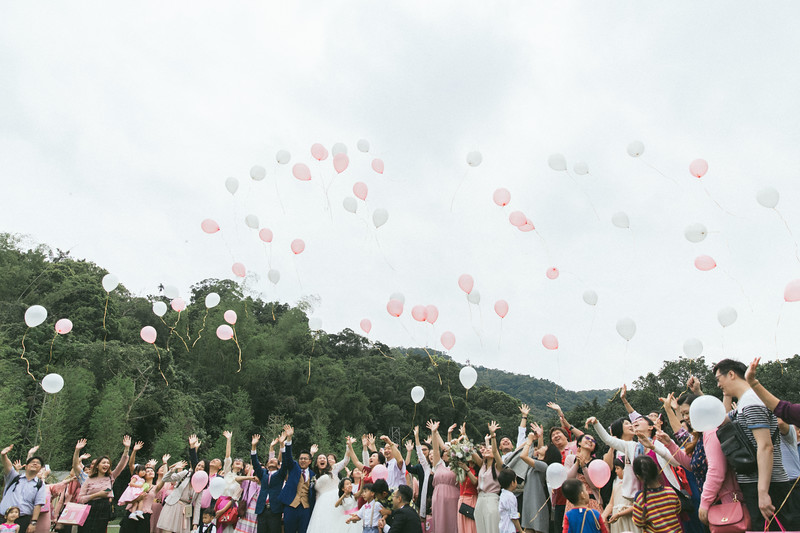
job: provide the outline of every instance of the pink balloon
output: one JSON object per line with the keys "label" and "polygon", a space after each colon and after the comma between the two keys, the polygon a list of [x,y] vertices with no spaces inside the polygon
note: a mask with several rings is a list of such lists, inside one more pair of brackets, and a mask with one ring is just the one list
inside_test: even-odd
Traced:
{"label": "pink balloon", "polygon": [[503,188],[498,188],[493,195],[493,201],[499,206],[503,207],[509,204],[511,198],[510,193],[507,189]]}
{"label": "pink balloon", "polygon": [[494,309],[498,316],[502,319],[507,315],[509,308],[508,303],[504,300],[498,300],[494,305]]}
{"label": "pink balloon", "polygon": [[438,308],[434,305],[429,305],[425,307],[426,313],[426,321],[431,324],[433,324],[437,321],[439,314]]}
{"label": "pink balloon", "polygon": [[381,464],[379,464],[372,468],[370,472],[370,476],[374,481],[380,479],[386,480],[388,477],[388,471],[387,467]]}
{"label": "pink balloon", "polygon": [[784,298],[786,302],[795,302],[800,301],[800,279],[796,279],[788,283],[785,288],[784,294]]}
{"label": "pink balloon", "polygon": [[589,463],[588,470],[588,475],[594,486],[603,488],[610,478],[611,474],[610,468],[606,462],[602,460],[593,460]]}
{"label": "pink balloon", "polygon": [[233,325],[236,323],[237,319],[237,315],[235,311],[231,310],[226,310],[223,316],[223,317],[225,321],[229,324]]}
{"label": "pink balloon", "polygon": [[518,226],[518,229],[523,232],[527,232],[535,230],[535,228],[532,222],[528,219],[526,219],[526,223],[520,226]]}
{"label": "pink balloon", "polygon": [[229,340],[233,338],[233,330],[230,325],[226,324],[222,324],[217,328],[216,333],[217,337],[221,340]]}
{"label": "pink balloon", "polygon": [[241,277],[245,277],[246,273],[246,271],[245,266],[241,263],[237,262],[232,265],[232,270],[235,275]]}
{"label": "pink balloon", "polygon": [[62,318],[57,321],[55,325],[55,331],[59,334],[66,334],[70,332],[73,328],[73,324],[70,320],[66,318]]}
{"label": "pink balloon", "polygon": [[509,222],[514,226],[519,227],[527,223],[527,218],[523,212],[519,211],[513,211],[509,216]]}
{"label": "pink balloon", "polygon": [[371,166],[372,168],[376,173],[383,174],[384,170],[384,162],[380,159],[373,159]]}
{"label": "pink balloon", "polygon": [[714,269],[717,265],[713,258],[707,255],[699,255],[695,260],[695,265],[698,270],[704,271],[708,271]]}
{"label": "pink balloon", "polygon": [[555,267],[550,267],[552,268],[547,269],[546,274],[547,278],[553,280],[558,278],[560,273],[559,274],[559,270]]}
{"label": "pink balloon", "polygon": [[211,219],[204,219],[201,223],[201,228],[204,232],[208,234],[212,234],[218,232],[220,228],[217,222]]}
{"label": "pink balloon", "polygon": [[333,158],[333,164],[335,171],[339,174],[343,172],[348,168],[349,164],[349,158],[347,154],[343,153],[338,153]]}
{"label": "pink balloon", "polygon": [[305,244],[303,240],[301,239],[296,239],[292,241],[291,245],[291,249],[294,254],[297,255],[303,252],[305,248]]}
{"label": "pink balloon", "polygon": [[403,302],[395,299],[390,299],[387,305],[387,309],[388,313],[392,316],[397,317],[401,316],[403,309]]}
{"label": "pink balloon", "polygon": [[366,184],[362,182],[356,182],[353,187],[353,192],[356,197],[364,201],[365,201],[368,193],[368,188]]}
{"label": "pink balloon", "polygon": [[203,470],[194,473],[191,477],[191,484],[196,493],[201,493],[205,488],[208,482],[208,474]]}
{"label": "pink balloon", "polygon": [[157,333],[155,329],[151,326],[146,326],[141,329],[140,334],[141,338],[146,342],[152,344],[156,341]]}
{"label": "pink balloon", "polygon": [[311,146],[311,153],[313,157],[319,161],[327,159],[328,155],[328,151],[321,143],[316,143]]}
{"label": "pink balloon", "polygon": [[462,274],[458,280],[458,285],[465,293],[469,294],[473,291],[474,283],[473,277],[467,274]]}
{"label": "pink balloon", "polygon": [[411,312],[413,319],[419,322],[423,322],[426,321],[427,315],[425,306],[421,305],[417,305],[412,308]]}
{"label": "pink balloon", "polygon": [[183,311],[186,307],[186,302],[182,298],[178,297],[171,301],[171,306],[174,311],[179,312]]}
{"label": "pink balloon", "polygon": [[368,334],[371,330],[372,326],[371,321],[368,319],[362,319],[360,322],[360,326],[363,331]]}
{"label": "pink balloon", "polygon": [[267,243],[271,243],[273,239],[273,233],[270,229],[266,228],[262,228],[259,232],[259,238],[263,241]]}
{"label": "pink balloon", "polygon": [[554,350],[558,349],[558,341],[555,336],[551,334],[547,334],[542,338],[542,342],[543,346],[549,350]]}
{"label": "pink balloon", "polygon": [[701,159],[696,159],[690,163],[689,170],[692,175],[698,178],[700,178],[704,176],[708,170],[708,164],[705,160]]}
{"label": "pink balloon", "polygon": [[442,334],[440,339],[441,343],[446,350],[451,350],[453,347],[456,341],[455,335],[451,331],[447,331]]}
{"label": "pink balloon", "polygon": [[311,173],[309,167],[303,163],[298,163],[293,166],[292,172],[294,177],[299,180],[303,181],[307,181],[311,180]]}

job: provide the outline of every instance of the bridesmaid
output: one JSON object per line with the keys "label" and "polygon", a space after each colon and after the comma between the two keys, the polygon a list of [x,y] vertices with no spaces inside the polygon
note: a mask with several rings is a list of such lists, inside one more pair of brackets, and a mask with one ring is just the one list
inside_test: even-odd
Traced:
{"label": "bridesmaid", "polygon": [[433,480],[432,515],[433,519],[433,530],[437,533],[458,533],[458,511],[459,489],[455,473],[447,466],[450,459],[449,452],[438,431],[439,422],[428,421],[427,427],[431,430],[432,450],[432,461],[434,465]]}

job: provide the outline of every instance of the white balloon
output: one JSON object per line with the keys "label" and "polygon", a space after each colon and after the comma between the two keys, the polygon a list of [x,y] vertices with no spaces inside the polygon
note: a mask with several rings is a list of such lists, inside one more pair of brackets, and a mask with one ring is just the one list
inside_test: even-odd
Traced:
{"label": "white balloon", "polygon": [[478,167],[482,162],[482,154],[478,151],[472,151],[467,154],[466,159],[467,164],[472,167]]}
{"label": "white balloon", "polygon": [[703,241],[706,237],[708,233],[707,229],[704,225],[699,223],[695,223],[690,225],[686,227],[684,234],[686,239],[693,243],[697,243]]}
{"label": "white balloon", "polygon": [[589,173],[589,169],[587,164],[585,162],[581,161],[576,163],[575,163],[573,167],[573,171],[578,175],[585,175]]}
{"label": "white balloon", "polygon": [[616,325],[616,329],[620,336],[622,336],[626,341],[630,341],[636,333],[636,325],[634,321],[630,318],[625,317],[619,320]]}
{"label": "white balloon", "polygon": [[620,228],[626,229],[630,227],[629,219],[627,214],[623,212],[618,212],[613,214],[611,220],[613,225]]}
{"label": "white balloon", "polygon": [[348,152],[347,146],[344,143],[338,142],[332,146],[331,152],[333,156],[342,153],[346,155]]}
{"label": "white balloon", "polygon": [[215,308],[220,302],[220,295],[214,292],[211,292],[206,296],[205,301],[205,305],[207,309]]}
{"label": "white balloon", "polygon": [[152,306],[153,311],[156,316],[163,317],[166,313],[168,309],[167,304],[162,301],[155,301]]}
{"label": "white balloon", "polygon": [[414,403],[417,404],[421,402],[424,397],[425,393],[424,389],[420,386],[414,386],[411,391],[411,397]]}
{"label": "white balloon", "polygon": [[719,323],[724,327],[728,327],[737,321],[738,315],[737,311],[732,307],[724,307],[719,310],[717,315]]}
{"label": "white balloon", "polygon": [[692,403],[690,407],[690,422],[693,430],[701,432],[716,430],[723,422],[727,415],[724,405],[719,399],[711,395],[703,395],[696,398]]}
{"label": "white balloon", "polygon": [[343,206],[345,210],[351,213],[356,213],[358,206],[358,204],[355,198],[348,196],[343,199]]}
{"label": "white balloon", "polygon": [[370,144],[368,140],[364,139],[359,139],[357,143],[357,146],[358,150],[364,153],[369,152],[370,148]]}
{"label": "white balloon", "polygon": [[597,304],[598,300],[598,296],[596,292],[592,290],[588,290],[583,293],[583,301],[587,304],[593,306]]}
{"label": "white balloon", "polygon": [[702,342],[698,339],[694,338],[690,338],[685,341],[683,345],[683,350],[686,356],[692,358],[699,356],[703,350],[703,346]]}
{"label": "white balloon", "polygon": [[373,213],[373,222],[376,228],[378,228],[385,224],[388,220],[389,216],[387,210],[382,208],[377,208]]}
{"label": "white balloon", "polygon": [[632,157],[638,157],[643,154],[644,150],[644,144],[640,141],[632,141],[627,147],[627,153]]}
{"label": "white balloon", "polygon": [[106,274],[102,279],[102,286],[106,292],[110,292],[114,290],[118,286],[119,282],[118,277],[112,274]]}
{"label": "white balloon", "polygon": [[468,294],[466,295],[468,302],[477,305],[480,303],[480,295],[479,291],[475,290],[473,290]]}
{"label": "white balloon", "polygon": [[47,317],[47,310],[43,306],[39,305],[33,305],[26,310],[24,317],[25,322],[27,326],[31,327],[35,327],[39,325],[45,321]]}
{"label": "white balloon", "polygon": [[280,273],[279,271],[274,269],[270,269],[268,272],[268,280],[274,284],[276,284],[279,282],[280,278]]}
{"label": "white balloon", "polygon": [[254,229],[258,229],[259,227],[259,220],[257,216],[253,214],[250,214],[245,217],[245,223],[249,228]]}
{"label": "white balloon", "polygon": [[219,476],[215,476],[209,483],[209,491],[213,499],[219,498],[223,493],[226,487],[227,483],[224,478]]}
{"label": "white balloon", "polygon": [[239,180],[234,177],[228,177],[225,182],[225,186],[228,191],[232,195],[236,193],[239,187]]}
{"label": "white balloon", "polygon": [[45,392],[52,394],[58,393],[62,390],[64,385],[64,381],[63,377],[56,373],[50,373],[43,377],[41,384]]}
{"label": "white balloon", "polygon": [[167,298],[171,300],[177,298],[180,293],[176,286],[168,285],[164,287],[164,294]]}
{"label": "white balloon", "polygon": [[471,366],[465,366],[460,370],[459,377],[461,383],[464,388],[468,390],[474,386],[477,381],[477,371]]}
{"label": "white balloon", "polygon": [[250,168],[250,177],[255,181],[259,181],[263,180],[266,176],[266,169],[262,166],[256,165]]}
{"label": "white balloon", "polygon": [[562,464],[554,462],[547,467],[546,476],[547,483],[550,489],[554,490],[560,488],[567,479],[567,469]]}
{"label": "white balloon", "polygon": [[551,169],[558,171],[567,171],[567,163],[564,155],[559,153],[555,153],[548,157],[548,164]]}
{"label": "white balloon", "polygon": [[778,191],[771,187],[767,187],[760,190],[757,194],[756,198],[758,203],[764,207],[769,208],[775,208],[779,201],[780,196]]}
{"label": "white balloon", "polygon": [[313,331],[319,331],[322,327],[322,320],[316,317],[314,317],[309,319],[309,328]]}
{"label": "white balloon", "polygon": [[279,164],[284,165],[289,163],[291,159],[291,153],[286,150],[279,150],[276,154],[276,160]]}
{"label": "white balloon", "polygon": [[399,292],[395,292],[390,295],[389,299],[392,300],[397,300],[404,304],[405,302],[405,298],[404,294]]}

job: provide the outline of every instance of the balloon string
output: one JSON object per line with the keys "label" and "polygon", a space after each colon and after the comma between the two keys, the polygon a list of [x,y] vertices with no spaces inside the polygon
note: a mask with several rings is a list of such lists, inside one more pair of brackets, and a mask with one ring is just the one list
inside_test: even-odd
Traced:
{"label": "balloon string", "polygon": [[286,215],[285,209],[282,202],[278,187],[278,180],[277,167],[278,163],[276,161],[273,165],[274,185],[277,199],[278,199],[283,215]]}
{"label": "balloon string", "polygon": [[503,328],[503,319],[501,316],[500,321],[500,331],[498,341],[498,351],[501,347],[502,338]]}
{"label": "balloon string", "polygon": [[157,353],[158,357],[158,367],[159,371],[167,386],[169,386],[169,384],[161,368],[161,355],[159,350],[156,344],[154,342],[153,345]]}
{"label": "balloon string", "polygon": [[22,345],[23,349],[22,353],[20,357],[22,359],[26,362],[26,371],[28,375],[30,375],[33,380],[36,381],[36,379],[30,371],[30,363],[28,359],[24,356],[26,351],[25,342],[24,344],[25,337],[30,329],[29,326],[25,331],[22,338]]}
{"label": "balloon string", "polygon": [[640,157],[640,160],[652,169],[654,170],[661,175],[666,178],[673,182],[676,186],[679,185],[678,182],[671,177],[665,174],[657,168],[648,162],[644,159]]}
{"label": "balloon string", "polygon": [[467,170],[462,177],[453,196],[451,202],[450,211],[452,214],[455,199],[461,187],[464,182],[466,177],[469,170]]}
{"label": "balloon string", "polygon": [[549,248],[549,247],[546,242],[542,235],[534,228],[534,231],[538,237],[539,237],[542,242],[546,252],[549,260],[551,256],[551,254]]}
{"label": "balloon string", "polygon": [[788,223],[779,211],[775,208],[772,209],[776,212],[787,229],[788,232],[794,243],[795,251],[795,255],[798,261],[800,261],[800,250],[798,250],[798,243]]}
{"label": "balloon string", "polygon": [[110,293],[107,293],[107,297],[105,301],[103,320],[104,339],[103,344],[103,348],[105,352],[107,335],[106,323],[106,319],[108,303],[110,295]]}
{"label": "balloon string", "polygon": [[385,357],[390,359],[394,360],[396,359],[392,357],[385,354],[380,347],[381,346],[376,346],[381,354]]}
{"label": "balloon string", "polygon": [[587,199],[599,223],[600,222],[600,218],[595,206],[591,199],[591,198],[581,184],[578,183],[568,170],[566,170],[568,176],[573,182],[582,192]]}
{"label": "balloon string", "polygon": [[209,309],[207,308],[204,316],[202,326],[198,332],[198,337],[196,338],[192,344],[192,348],[194,347],[197,342],[201,337],[202,332],[204,329],[206,325],[206,321],[209,311]]}
{"label": "balloon string", "polygon": [[396,270],[393,266],[389,261],[384,252],[382,249],[377,233],[377,228],[374,235],[377,246],[383,258],[386,263],[390,268],[392,271],[396,272]]}
{"label": "balloon string", "polygon": [[736,217],[738,217],[739,216],[731,212],[722,206],[716,199],[712,197],[710,193],[703,182],[702,186],[705,192],[710,199],[715,203],[718,208],[729,215]]}
{"label": "balloon string", "polygon": [[775,518],[789,498],[790,494],[794,490],[796,486],[798,481],[800,481],[800,476],[795,481],[790,490],[779,507],[771,517],[765,526],[765,531],[769,529],[771,523]]}
{"label": "balloon string", "polygon": [[621,387],[619,388],[618,388],[614,395],[608,401],[609,403],[616,399],[616,398],[622,390],[622,387]]}
{"label": "balloon string", "polygon": [[299,269],[296,260],[296,255],[295,253],[295,258],[293,258],[293,262],[295,267],[296,273],[300,287],[301,291],[303,290],[303,287],[299,272]]}
{"label": "balloon string", "polygon": [[547,505],[550,500],[550,496],[548,494],[548,497],[531,520],[530,519],[529,524],[532,524],[536,518],[540,513],[545,506]]}
{"label": "balloon string", "polygon": [[720,270],[724,273],[733,281],[738,285],[740,291],[747,301],[752,313],[754,309],[752,303],[752,302],[747,294],[745,293],[743,285],[736,279],[732,276],[730,274],[726,269],[720,266]]}
{"label": "balloon string", "polygon": [[50,351],[49,355],[48,366],[46,367],[46,371],[49,370],[49,364],[52,360],[53,352],[53,347],[55,339],[59,332],[55,331],[53,337],[51,341]]}
{"label": "balloon string", "polygon": [[238,363],[239,367],[237,371],[237,373],[241,371],[242,367],[242,351],[239,343],[238,342],[238,337],[235,329],[235,325],[232,325],[233,335],[233,339],[237,347],[238,351]]}

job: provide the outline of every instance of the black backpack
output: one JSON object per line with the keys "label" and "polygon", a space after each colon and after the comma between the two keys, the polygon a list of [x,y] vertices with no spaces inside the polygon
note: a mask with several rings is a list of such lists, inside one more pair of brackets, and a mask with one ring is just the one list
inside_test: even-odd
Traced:
{"label": "black backpack", "polygon": [[[727,423],[723,423],[716,431],[722,450],[730,467],[734,469],[737,474],[746,475],[757,473],[757,457],[756,450],[741,427],[736,420],[738,414],[734,414],[734,417]],[[774,442],[775,433],[771,436]]]}

